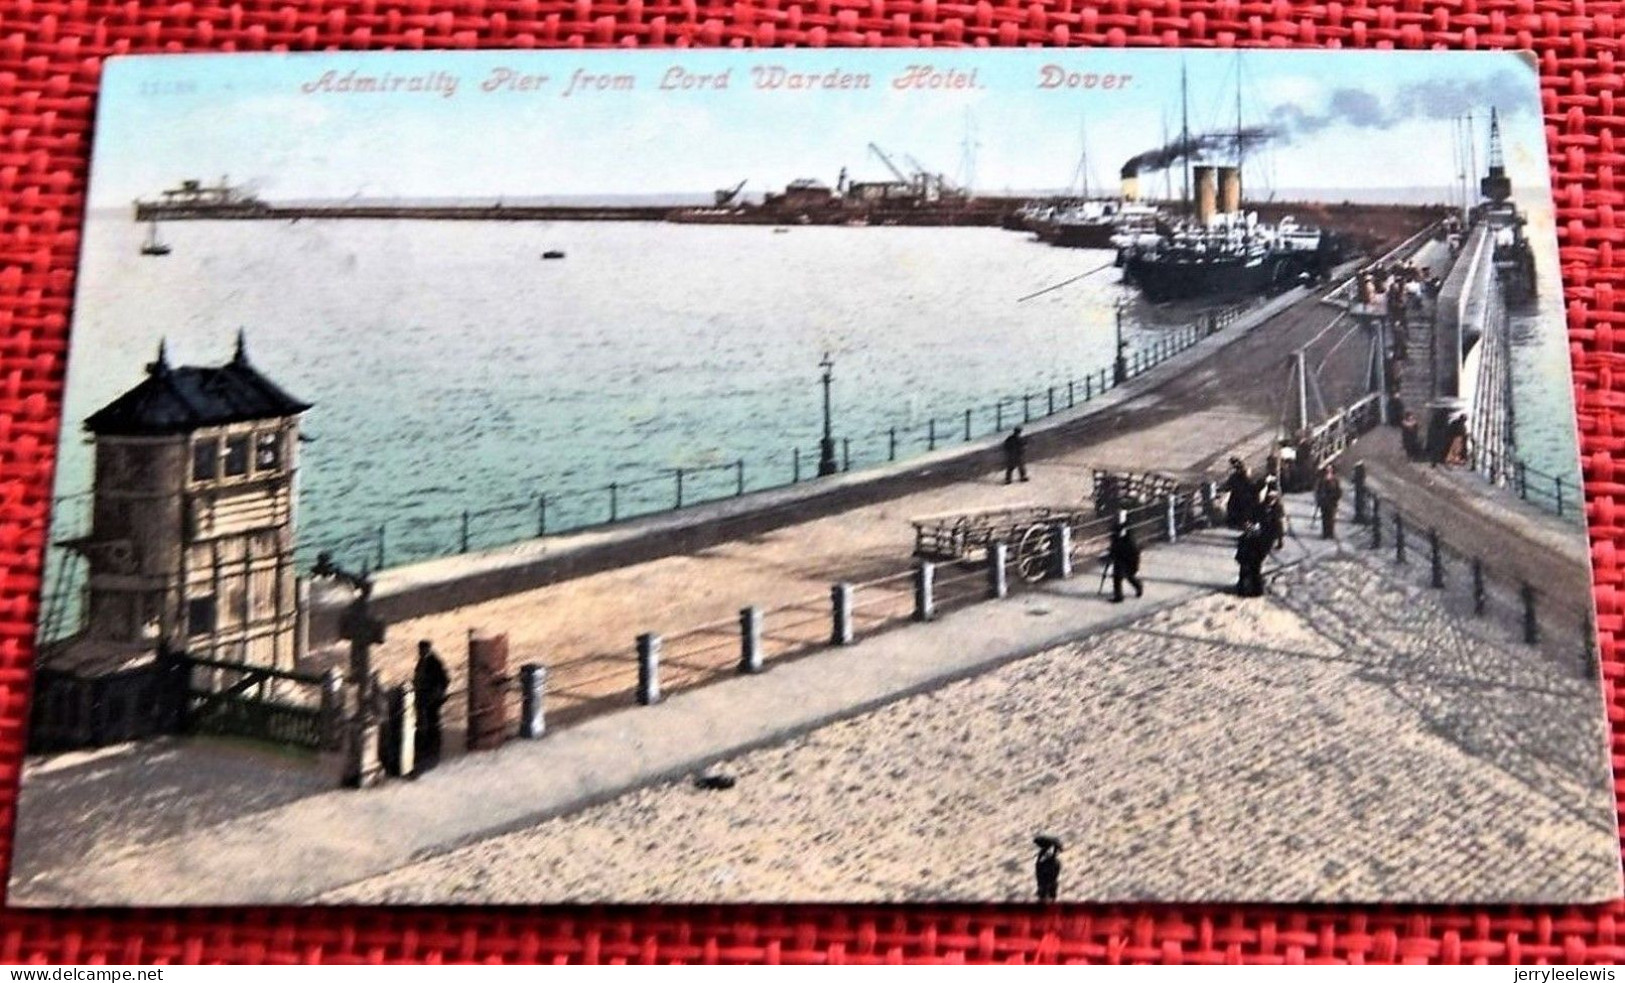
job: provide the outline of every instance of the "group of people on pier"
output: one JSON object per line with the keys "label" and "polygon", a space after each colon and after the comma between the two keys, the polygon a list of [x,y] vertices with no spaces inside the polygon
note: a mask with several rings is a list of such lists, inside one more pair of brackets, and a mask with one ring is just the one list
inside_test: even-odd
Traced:
{"label": "group of people on pier", "polygon": [[[1283,546],[1288,524],[1280,485],[1279,458],[1272,456],[1270,466],[1261,477],[1254,477],[1244,460],[1233,456],[1230,460],[1230,471],[1223,486],[1226,495],[1225,522],[1228,527],[1239,531],[1235,556],[1239,571],[1236,591],[1242,597],[1262,596],[1264,592],[1263,565],[1272,553]],[[1341,483],[1333,465],[1327,464],[1317,478],[1314,490],[1316,512],[1320,518],[1322,538],[1334,539],[1337,510],[1342,496]]]}

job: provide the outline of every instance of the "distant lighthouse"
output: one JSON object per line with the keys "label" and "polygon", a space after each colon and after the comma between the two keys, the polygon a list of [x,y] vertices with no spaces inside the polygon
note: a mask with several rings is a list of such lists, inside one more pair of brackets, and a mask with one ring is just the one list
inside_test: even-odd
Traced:
{"label": "distant lighthouse", "polygon": [[303,654],[298,584],[294,562],[299,417],[311,406],[285,392],[251,365],[241,333],[232,360],[218,367],[171,366],[162,343],[142,382],[88,417],[84,425],[95,445],[90,533],[61,544],[83,556],[88,567],[79,631],[42,651],[41,666],[89,677],[142,665],[163,648],[204,659],[285,669]]}

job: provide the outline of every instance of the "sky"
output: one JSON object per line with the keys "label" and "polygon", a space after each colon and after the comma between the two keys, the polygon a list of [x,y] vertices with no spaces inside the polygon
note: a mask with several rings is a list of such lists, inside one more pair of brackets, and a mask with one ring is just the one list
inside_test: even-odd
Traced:
{"label": "sky", "polygon": [[[1548,175],[1535,69],[1521,55],[1507,52],[1268,51],[1235,52],[1101,49],[683,50],[139,56],[113,59],[104,68],[93,156],[92,207],[122,206],[189,178],[247,183],[266,199],[705,193],[743,181],[755,195],[798,178],[880,180],[890,176],[867,146],[876,143],[907,171],[906,155],[954,179],[966,175],[966,142],[974,143],[974,184],[987,192],[1067,187],[1085,148],[1096,190],[1114,191],[1122,162],[1180,132],[1181,67],[1187,72],[1191,131],[1235,127],[1238,61],[1244,125],[1270,125],[1279,135],[1248,166],[1249,196],[1259,189],[1448,186],[1455,171],[1450,117],[1470,109],[1478,115],[1476,148],[1482,171],[1488,110],[1499,110],[1512,180],[1525,190],[1545,189]],[[869,87],[838,90],[761,87],[775,69],[804,76],[867,76]],[[662,88],[698,76],[722,77],[727,87]],[[394,90],[352,91],[363,76]],[[587,78],[622,77],[601,89]]]}

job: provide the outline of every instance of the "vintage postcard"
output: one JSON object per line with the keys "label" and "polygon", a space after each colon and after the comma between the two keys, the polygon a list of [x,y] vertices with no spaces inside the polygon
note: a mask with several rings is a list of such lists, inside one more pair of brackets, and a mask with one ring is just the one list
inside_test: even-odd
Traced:
{"label": "vintage postcard", "polygon": [[1518,53],[804,50],[233,55],[114,58],[102,78],[9,900],[20,905],[875,901],[1588,902],[1620,896],[1620,861],[1548,166],[1534,66]]}

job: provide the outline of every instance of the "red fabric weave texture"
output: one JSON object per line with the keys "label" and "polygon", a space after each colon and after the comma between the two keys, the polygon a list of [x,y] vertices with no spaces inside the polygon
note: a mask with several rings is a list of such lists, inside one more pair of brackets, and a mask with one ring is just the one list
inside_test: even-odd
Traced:
{"label": "red fabric weave texture", "polygon": [[[1625,566],[1625,466],[1611,460],[1625,445],[1625,271],[1615,249],[1625,242],[1625,200],[1615,174],[1625,163],[1625,108],[1615,105],[1625,27],[1621,3],[1484,0],[1318,3],[1157,0],[1141,3],[1070,0],[462,0],[450,4],[415,0],[0,0],[0,850],[9,858],[27,702],[49,488],[99,69],[107,55],[145,52],[676,46],[880,46],[969,45],[1425,48],[1516,48],[1536,51],[1557,204],[1597,586],[1602,660],[1616,763],[1622,750],[1621,576]],[[1191,906],[929,907],[505,908],[0,912],[0,961],[89,962],[1018,962],[1620,961],[1625,904],[1581,908],[1377,909]]]}

